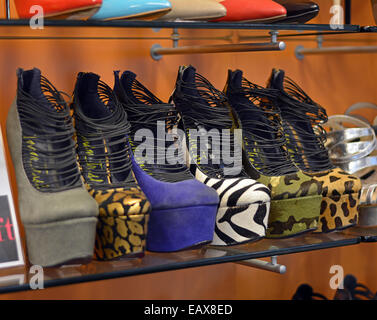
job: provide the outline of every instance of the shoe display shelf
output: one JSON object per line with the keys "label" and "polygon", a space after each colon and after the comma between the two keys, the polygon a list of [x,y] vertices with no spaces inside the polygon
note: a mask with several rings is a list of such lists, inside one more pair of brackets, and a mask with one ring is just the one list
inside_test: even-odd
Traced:
{"label": "shoe display shelf", "polygon": [[[362,237],[337,232],[326,234],[306,234],[295,237],[283,239],[263,239],[259,241],[240,245],[223,247],[207,245],[194,249],[168,253],[155,253],[147,251],[144,257],[140,258],[106,261],[93,261],[86,265],[68,265],[60,267],[44,268],[44,288],[124,277],[138,275],[218,264],[223,263],[236,262],[253,267],[279,273],[285,273],[285,267],[277,264],[276,256],[344,246],[354,245],[360,243]],[[30,280],[35,274],[30,271],[30,267],[26,266],[0,270],[0,293],[5,293],[30,290]],[[271,263],[259,260],[267,257],[272,257]]]}
{"label": "shoe display shelf", "polygon": [[[215,246],[207,245],[189,250],[167,253],[157,253],[147,252],[143,258],[115,260],[105,262],[99,261],[93,261],[86,265],[70,265],[59,267],[44,268],[44,288],[137,275],[224,263],[235,262],[270,271],[281,273],[285,273],[285,267],[278,264],[276,256],[353,245],[363,242],[377,241],[377,229],[370,229],[355,227],[347,230],[324,234],[310,233],[291,238],[281,239],[263,239],[259,241],[235,246]],[[164,49],[178,49],[191,47],[178,47],[179,34],[177,29],[211,29],[234,30],[250,30],[269,31],[270,35],[259,36],[260,39],[269,39],[269,42],[251,44],[244,50],[247,43],[199,46],[205,49],[195,53],[214,52],[281,50],[285,48],[277,40],[291,37],[334,35],[342,34],[376,32],[377,28],[369,29],[355,25],[345,25],[343,29],[332,29],[330,25],[316,24],[259,24],[237,23],[183,22],[129,21],[84,21],[62,20],[44,20],[45,27],[106,27],[127,28],[172,29],[174,34],[169,38],[160,38],[173,40],[173,47]],[[34,274],[30,270],[30,266],[24,266],[0,270],[0,293],[30,290],[30,280]],[[29,27],[29,20],[22,20],[0,19],[0,27]],[[0,39],[26,39],[35,37],[26,35],[21,37],[13,36],[0,36]],[[152,57],[157,55],[166,54],[166,52],[152,50]],[[271,257],[271,263],[262,261],[257,259]],[[67,39],[62,37],[44,37],[47,39]],[[191,53],[184,50],[180,54]],[[283,34],[279,31],[285,31],[290,33]],[[214,46],[218,51],[211,51]],[[71,37],[75,39],[83,39],[79,37]],[[258,48],[262,43],[263,49]],[[37,40],[43,37],[36,36]]]}

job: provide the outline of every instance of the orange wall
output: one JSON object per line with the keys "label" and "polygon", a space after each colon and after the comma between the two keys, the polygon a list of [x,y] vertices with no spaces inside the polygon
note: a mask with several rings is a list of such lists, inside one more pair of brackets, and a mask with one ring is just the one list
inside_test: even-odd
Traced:
{"label": "orange wall", "polygon": [[[0,123],[4,132],[7,112],[16,91],[16,67],[26,68],[37,67],[61,90],[72,93],[76,74],[80,71],[98,72],[108,84],[112,85],[112,70],[133,70],[145,85],[162,98],[167,99],[172,91],[178,66],[182,64],[192,64],[219,89],[223,88],[228,68],[244,70],[248,80],[263,85],[273,67],[285,69],[288,75],[300,84],[314,99],[325,107],[329,114],[341,113],[350,105],[359,101],[377,102],[376,83],[377,62],[374,54],[334,55],[310,56],[299,62],[294,55],[294,48],[299,44],[314,47],[316,43],[305,41],[288,41],[285,52],[188,55],[164,57],[159,61],[152,60],[149,55],[150,47],[155,43],[170,47],[172,42],[165,40],[0,40]],[[139,299],[176,298],[263,299],[290,298],[299,284],[303,282],[312,283],[315,289],[332,298],[333,292],[328,286],[330,265],[337,264],[344,266],[346,272],[351,272],[376,291],[377,281],[372,275],[377,265],[375,244],[364,245],[284,256],[279,261],[288,265],[287,275],[277,275],[233,264],[228,264],[90,283],[55,288],[42,291],[2,295],[0,298],[131,298]],[[50,28],[43,30],[1,27],[0,36],[21,35],[40,36],[111,36],[115,37],[156,36],[168,36],[172,31],[164,29],[157,33],[150,30],[84,28]],[[353,24],[374,25],[369,1],[353,1]],[[227,35],[231,31],[221,30],[183,30],[182,35],[188,36]],[[314,22],[329,23],[330,17],[329,10],[331,1],[320,0],[321,16]],[[364,45],[373,43],[374,36],[365,37],[358,35],[353,36],[339,35],[336,39],[356,38],[365,40],[351,45]],[[205,43],[205,41],[183,41],[182,45]],[[241,31],[242,34],[267,34],[267,32]],[[342,45],[342,43],[325,41],[324,45]],[[12,182],[14,187],[14,176],[12,171]]]}

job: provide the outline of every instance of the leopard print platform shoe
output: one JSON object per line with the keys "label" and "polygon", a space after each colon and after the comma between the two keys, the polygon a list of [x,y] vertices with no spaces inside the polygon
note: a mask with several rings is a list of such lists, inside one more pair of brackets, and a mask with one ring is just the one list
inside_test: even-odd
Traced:
{"label": "leopard print platform shoe", "polygon": [[320,215],[318,232],[329,232],[335,230],[341,230],[355,225],[358,221],[358,210],[361,187],[361,182],[359,178],[346,172],[332,164],[325,146],[326,133],[322,126],[328,119],[325,109],[315,102],[292,80],[285,76],[284,70],[278,70],[274,69],[268,82],[268,87],[279,90],[279,93],[277,102],[282,115],[284,131],[286,136],[288,149],[293,161],[303,171],[319,181],[322,187],[322,192],[321,215]]}
{"label": "leopard print platform shoe", "polygon": [[77,151],[80,168],[88,191],[97,202],[99,206],[99,213],[96,238],[95,255],[98,260],[108,260],[127,257],[140,257],[144,255],[146,245],[147,225],[151,208],[150,203],[139,187],[133,175],[131,159],[131,152],[128,140],[129,126],[126,115],[111,88],[99,79],[98,75],[91,73],[79,73],[75,88],[72,106],[76,131]]}
{"label": "leopard print platform shoe", "polygon": [[274,102],[277,96],[277,90],[263,88],[252,83],[245,78],[241,70],[233,71],[229,70],[227,82],[224,91],[228,98],[228,103],[235,127],[242,129],[244,164],[245,170],[252,178],[270,187],[272,200],[267,232],[267,238],[279,238],[298,235],[310,231],[316,230],[320,213],[321,195],[322,190],[320,184],[310,176],[306,175],[294,165],[286,149],[286,142],[282,126],[280,113]]}

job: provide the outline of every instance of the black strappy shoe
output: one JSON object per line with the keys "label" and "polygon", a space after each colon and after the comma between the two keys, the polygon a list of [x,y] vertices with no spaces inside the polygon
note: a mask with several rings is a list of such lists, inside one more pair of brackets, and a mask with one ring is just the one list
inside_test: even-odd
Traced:
{"label": "black strappy shoe", "polygon": [[144,255],[146,241],[147,223],[150,210],[150,203],[135,181],[131,168],[131,152],[128,140],[129,125],[126,115],[111,88],[99,79],[98,75],[91,73],[79,73],[77,78],[72,105],[74,113],[77,143],[77,153],[82,174],[89,192],[97,202],[99,206],[99,221],[97,226],[96,249],[96,258],[100,260],[107,260],[125,257],[140,257]]}
{"label": "black strappy shoe", "polygon": [[176,132],[179,116],[174,105],[164,103],[154,95],[137,80],[134,73],[126,70],[119,79],[119,72],[115,72],[115,85],[114,89],[121,102],[131,124],[131,144],[134,152],[133,169],[137,180],[153,206],[148,227],[147,249],[151,251],[168,252],[191,248],[212,241],[213,237],[218,200],[217,193],[195,179],[185,164],[182,141]]}
{"label": "black strappy shoe", "polygon": [[[255,240],[265,236],[270,206],[270,190],[262,184],[250,179],[242,167],[242,153],[240,140],[238,153],[235,147],[232,129],[232,120],[229,116],[229,110],[226,104],[227,98],[222,92],[216,89],[202,76],[196,73],[195,67],[179,67],[178,77],[172,98],[182,117],[182,123],[186,136],[190,156],[191,170],[197,179],[216,190],[220,198],[220,203],[217,215],[215,234],[212,244],[217,245],[230,245]],[[226,158],[226,150],[233,159],[233,164],[228,162]]]}
{"label": "black strappy shoe", "polygon": [[297,289],[293,297],[292,296],[292,300],[299,300],[303,301],[318,300],[328,300],[324,295],[317,293],[314,292],[312,287],[310,285],[306,284],[301,284]]}
{"label": "black strappy shoe", "polygon": [[18,81],[17,96],[10,109],[7,121],[7,137],[16,175],[18,191],[18,200],[21,218],[25,230],[28,255],[30,263],[47,267],[70,263],[84,263],[92,260],[98,211],[98,206],[83,187],[77,162],[73,137],[74,133],[69,107],[63,98],[62,93],[57,90],[48,79],[43,76],[38,68],[28,70],[19,69],[17,73]]}
{"label": "black strappy shoe", "polygon": [[331,163],[326,149],[324,143],[327,135],[321,125],[327,121],[327,115],[325,109],[315,102],[292,80],[285,76],[284,70],[278,70],[274,69],[268,82],[268,87],[279,90],[279,94],[277,102],[280,110],[287,142],[288,151],[296,165],[307,174],[311,175],[322,184],[323,196],[321,207],[321,215],[319,221],[318,232],[327,232],[335,230],[339,230],[350,227],[356,224],[358,219],[358,208],[361,185],[361,181],[355,176],[351,175],[339,168],[335,168]]}
{"label": "black strappy shoe", "polygon": [[238,70],[233,72],[229,69],[227,82],[224,91],[227,95],[235,124],[242,129],[243,138],[244,166],[250,177],[257,180],[270,188],[272,200],[267,233],[268,237],[284,237],[296,235],[317,229],[321,200],[322,200],[320,183],[311,177],[305,174],[294,165],[287,150],[285,137],[281,121],[280,113],[275,102],[278,94],[278,90],[257,86],[243,77],[242,71]]}
{"label": "black strappy shoe", "polygon": [[357,282],[357,278],[352,275],[346,275],[343,282],[344,289],[337,289],[336,294],[335,292],[334,300],[377,300],[377,294],[372,293],[372,292],[369,288],[362,284]]}

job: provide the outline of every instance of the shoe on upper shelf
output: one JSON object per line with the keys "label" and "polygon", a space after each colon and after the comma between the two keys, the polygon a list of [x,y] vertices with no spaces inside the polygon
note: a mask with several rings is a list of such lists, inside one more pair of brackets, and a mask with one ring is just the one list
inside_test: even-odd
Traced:
{"label": "shoe on upper shelf", "polygon": [[361,187],[361,182],[359,178],[346,172],[340,168],[333,165],[329,157],[328,151],[325,146],[326,132],[322,126],[328,119],[325,109],[315,102],[292,80],[285,76],[285,71],[274,69],[268,81],[268,87],[279,90],[277,102],[281,113],[284,131],[287,139],[287,144],[288,150],[295,164],[303,171],[322,183],[322,193],[323,199],[321,205],[321,211],[318,232],[326,232],[342,229],[353,226],[358,223],[358,209]]}
{"label": "shoe on upper shelf", "polygon": [[221,18],[211,20],[211,21],[230,22],[239,22],[262,23],[269,23],[286,16],[287,12],[285,8],[281,5],[271,0],[224,0],[218,2],[226,8],[226,15]]}
{"label": "shoe on upper shelf", "polygon": [[279,23],[305,23],[314,18],[318,15],[319,11],[319,6],[315,2],[309,1],[284,0],[283,0],[273,0],[286,8],[287,13],[286,17],[284,17],[275,22]]}
{"label": "shoe on upper shelf", "polygon": [[[16,8],[19,18],[24,19],[29,19],[34,16],[39,7],[43,9],[43,15],[45,18],[81,20],[82,19],[88,19],[98,11],[102,4],[102,0],[53,0],[55,1],[47,0],[14,0]],[[31,10],[34,5],[35,10]]]}
{"label": "shoe on upper shelf", "polygon": [[241,144],[232,132],[232,121],[229,117],[229,110],[225,104],[226,98],[222,92],[214,88],[204,77],[197,73],[195,68],[191,66],[185,67],[181,66],[179,70],[174,92],[171,98],[182,118],[181,126],[186,136],[187,156],[191,171],[199,181],[216,190],[220,198],[220,202],[216,219],[216,226],[213,245],[231,245],[260,239],[266,235],[267,225],[270,208],[270,190],[264,185],[250,178],[243,169],[242,162]]}
{"label": "shoe on upper shelf", "polygon": [[98,20],[135,19],[152,20],[158,18],[168,13],[171,9],[171,3],[167,0],[103,0],[103,3],[100,9],[96,14],[91,17],[91,19]]}
{"label": "shoe on upper shelf", "polygon": [[187,20],[207,20],[216,18],[220,18],[225,16],[227,11],[226,11],[225,7],[216,0],[169,0],[172,6],[172,10],[165,15],[158,19],[164,21]]}
{"label": "shoe on upper shelf", "polygon": [[38,69],[28,70],[18,69],[17,95],[9,111],[7,119],[7,139],[16,175],[19,208],[22,223],[25,228],[27,252],[30,263],[47,267],[70,263],[81,263],[88,262],[92,259],[95,239],[95,234],[98,212],[98,206],[83,187],[77,162],[74,141],[74,129],[68,104],[64,100],[62,95]]}
{"label": "shoe on upper shelf", "polygon": [[212,241],[215,227],[215,221],[219,198],[215,191],[193,177],[186,165],[181,141],[175,139],[179,116],[173,104],[164,103],[159,99],[136,79],[136,75],[130,71],[124,71],[120,78],[116,70],[114,89],[126,112],[131,126],[130,142],[133,150],[133,171],[138,182],[152,204],[152,210],[148,226],[147,249],[151,251],[166,252],[181,250],[208,243]]}

